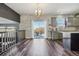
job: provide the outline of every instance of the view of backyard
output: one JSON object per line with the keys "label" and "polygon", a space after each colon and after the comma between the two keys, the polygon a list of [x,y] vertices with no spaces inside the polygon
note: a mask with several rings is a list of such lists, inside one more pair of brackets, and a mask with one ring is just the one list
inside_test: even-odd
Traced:
{"label": "view of backyard", "polygon": [[44,30],[45,24],[44,26],[44,21],[34,21],[33,24],[33,26],[34,38],[37,39],[39,38],[40,39],[44,38],[45,34]]}

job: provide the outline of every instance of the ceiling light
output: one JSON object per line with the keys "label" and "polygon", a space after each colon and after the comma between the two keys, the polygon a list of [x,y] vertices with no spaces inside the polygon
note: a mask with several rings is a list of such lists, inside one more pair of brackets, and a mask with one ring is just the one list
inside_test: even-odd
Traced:
{"label": "ceiling light", "polygon": [[42,15],[42,11],[38,3],[35,11],[35,15],[39,17],[40,16]]}
{"label": "ceiling light", "polygon": [[40,9],[36,9],[35,12],[36,17],[37,16],[41,16],[42,14],[42,10]]}

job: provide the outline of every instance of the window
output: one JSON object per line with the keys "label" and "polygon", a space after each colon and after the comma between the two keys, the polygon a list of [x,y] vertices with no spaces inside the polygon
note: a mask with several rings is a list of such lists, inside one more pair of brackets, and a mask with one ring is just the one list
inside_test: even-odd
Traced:
{"label": "window", "polygon": [[56,20],[57,25],[57,29],[58,31],[62,31],[67,25],[67,21],[68,19],[64,17],[57,17]]}
{"label": "window", "polygon": [[61,26],[65,27],[65,18],[63,17],[57,17],[56,21],[57,23],[57,27]]}

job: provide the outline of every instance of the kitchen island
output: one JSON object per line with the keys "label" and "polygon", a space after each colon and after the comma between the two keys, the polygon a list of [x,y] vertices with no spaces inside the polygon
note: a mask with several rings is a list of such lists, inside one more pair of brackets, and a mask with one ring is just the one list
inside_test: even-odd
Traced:
{"label": "kitchen island", "polygon": [[63,46],[65,50],[70,50],[79,51],[79,32],[78,31],[76,32],[62,32],[63,38]]}

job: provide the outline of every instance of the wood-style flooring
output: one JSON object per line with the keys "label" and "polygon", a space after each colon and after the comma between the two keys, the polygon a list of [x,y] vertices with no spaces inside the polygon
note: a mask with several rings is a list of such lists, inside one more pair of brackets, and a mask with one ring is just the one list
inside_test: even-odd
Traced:
{"label": "wood-style flooring", "polygon": [[71,51],[67,50],[69,51],[65,50],[64,49],[61,41],[58,42],[56,41],[44,39],[37,39],[29,40],[25,39],[25,40],[17,44],[13,47],[3,54],[1,55],[4,56],[79,56],[79,51]]}

